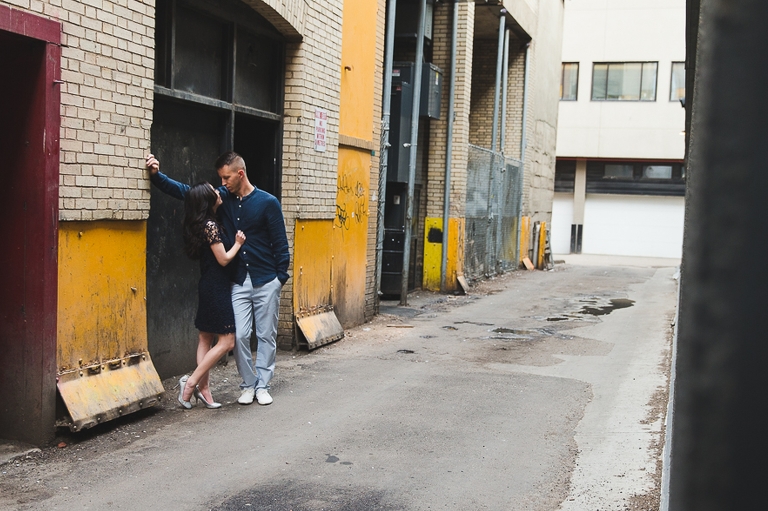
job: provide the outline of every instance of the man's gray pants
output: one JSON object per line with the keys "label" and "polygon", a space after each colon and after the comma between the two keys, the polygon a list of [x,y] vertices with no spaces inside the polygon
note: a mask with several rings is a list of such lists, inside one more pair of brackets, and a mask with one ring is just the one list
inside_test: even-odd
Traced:
{"label": "man's gray pants", "polygon": [[[250,276],[246,276],[243,285],[232,284],[232,298],[236,327],[236,344],[234,350],[236,364],[240,375],[243,379],[240,388],[269,389],[269,385],[274,373],[276,349],[276,341],[281,284],[277,278],[261,286],[253,287]],[[255,365],[252,356],[250,340],[254,323],[256,328],[257,346]]]}

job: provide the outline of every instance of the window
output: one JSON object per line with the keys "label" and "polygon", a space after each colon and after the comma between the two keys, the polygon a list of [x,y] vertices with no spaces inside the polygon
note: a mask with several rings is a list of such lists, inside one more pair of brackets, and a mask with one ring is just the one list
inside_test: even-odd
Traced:
{"label": "window", "polygon": [[647,165],[642,167],[642,177],[646,179],[672,179],[673,166],[669,165]]}
{"label": "window", "polygon": [[560,92],[560,100],[574,101],[577,100],[579,64],[577,63],[562,63],[561,85]]}
{"label": "window", "polygon": [[595,63],[593,68],[592,101],[656,101],[657,62],[631,63]]}
{"label": "window", "polygon": [[678,101],[685,98],[685,64],[682,62],[673,62],[672,66],[670,92],[670,101]]}
{"label": "window", "polygon": [[[685,196],[685,181],[684,168],[681,162],[675,161],[621,161],[587,160],[586,171],[586,193],[642,195]],[[556,166],[556,182],[559,167]]]}
{"label": "window", "polygon": [[621,164],[606,164],[603,179],[633,179],[633,165]]}

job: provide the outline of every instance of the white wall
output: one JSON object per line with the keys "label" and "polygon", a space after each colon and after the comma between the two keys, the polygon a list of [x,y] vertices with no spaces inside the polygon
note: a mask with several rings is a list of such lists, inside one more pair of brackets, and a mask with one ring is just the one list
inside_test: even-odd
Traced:
{"label": "white wall", "polygon": [[573,193],[556,192],[553,199],[550,241],[551,243],[551,249],[554,254],[568,254],[570,251],[570,242],[571,226],[573,223]]}
{"label": "white wall", "polygon": [[582,253],[677,258],[682,257],[684,210],[684,197],[671,197],[589,194],[586,198]]}
{"label": "white wall", "polygon": [[[561,101],[559,107],[557,157],[682,159],[684,155],[684,110],[678,102],[669,101],[672,62],[685,61],[685,0],[567,0],[565,4],[562,62],[579,62],[578,101]],[[638,61],[658,62],[656,102],[591,101],[592,75],[592,62],[633,62]]]}

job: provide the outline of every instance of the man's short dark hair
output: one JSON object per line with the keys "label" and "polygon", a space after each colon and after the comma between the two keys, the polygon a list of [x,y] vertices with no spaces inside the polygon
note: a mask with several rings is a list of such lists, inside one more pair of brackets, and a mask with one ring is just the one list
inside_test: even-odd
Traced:
{"label": "man's short dark hair", "polygon": [[241,169],[246,171],[246,167],[243,158],[237,153],[233,151],[229,151],[224,153],[218,157],[215,163],[215,168],[217,171],[225,166],[231,166],[232,170],[236,171]]}

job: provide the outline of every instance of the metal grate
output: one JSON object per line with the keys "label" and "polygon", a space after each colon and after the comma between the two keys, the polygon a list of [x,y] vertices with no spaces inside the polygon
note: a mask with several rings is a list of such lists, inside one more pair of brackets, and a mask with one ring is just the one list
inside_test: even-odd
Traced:
{"label": "metal grate", "polygon": [[522,193],[522,166],[521,162],[483,148],[470,145],[468,166],[466,211],[465,215],[466,237],[464,273],[467,278],[475,279],[516,268],[519,260],[518,251],[519,247],[518,238]]}

